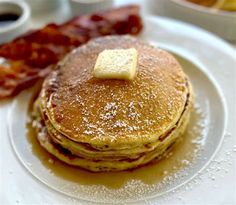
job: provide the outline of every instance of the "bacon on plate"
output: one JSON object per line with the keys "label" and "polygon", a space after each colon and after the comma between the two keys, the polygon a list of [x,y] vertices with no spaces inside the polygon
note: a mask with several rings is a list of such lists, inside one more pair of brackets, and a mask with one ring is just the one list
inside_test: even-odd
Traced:
{"label": "bacon on plate", "polygon": [[142,29],[142,23],[138,6],[134,5],[111,9],[106,11],[76,17],[61,25],[54,24],[50,24],[39,30],[31,31],[17,38],[11,42],[0,45],[0,99],[11,97],[16,95],[21,91],[33,85],[40,79],[44,78],[50,72],[54,65],[73,49],[85,43],[92,38],[105,35],[120,34],[118,35],[126,34],[137,35]]}

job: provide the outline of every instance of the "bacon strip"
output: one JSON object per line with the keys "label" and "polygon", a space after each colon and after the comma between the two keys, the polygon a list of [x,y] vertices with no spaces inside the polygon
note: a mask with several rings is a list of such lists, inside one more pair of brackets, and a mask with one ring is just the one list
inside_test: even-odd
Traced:
{"label": "bacon strip", "polygon": [[35,84],[40,79],[44,78],[50,72],[54,65],[73,49],[85,43],[91,39],[100,36],[116,34],[126,34],[137,35],[143,28],[141,18],[139,15],[139,7],[134,5],[109,10],[102,12],[76,17],[61,25],[50,24],[39,30],[29,32],[24,35],[17,38],[11,42],[0,45],[0,99],[11,97],[16,95],[23,90]]}

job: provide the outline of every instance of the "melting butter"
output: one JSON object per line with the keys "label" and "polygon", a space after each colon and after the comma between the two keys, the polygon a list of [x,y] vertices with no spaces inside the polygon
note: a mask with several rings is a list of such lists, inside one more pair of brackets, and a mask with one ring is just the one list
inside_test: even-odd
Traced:
{"label": "melting butter", "polygon": [[116,79],[129,80],[133,80],[135,77],[137,69],[138,53],[136,49],[134,48],[131,48],[127,49],[116,49],[104,50],[100,52],[97,58],[94,68],[94,77],[104,79]]}

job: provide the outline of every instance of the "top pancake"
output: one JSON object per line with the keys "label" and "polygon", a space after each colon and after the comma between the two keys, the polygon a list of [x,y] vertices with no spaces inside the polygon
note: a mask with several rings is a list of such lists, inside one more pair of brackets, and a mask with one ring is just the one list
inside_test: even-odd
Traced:
{"label": "top pancake", "polygon": [[[78,48],[68,55],[63,61],[58,64],[58,69],[50,74],[45,81],[40,95],[41,107],[56,130],[62,133],[73,141],[87,143],[97,146],[121,149],[138,146],[156,141],[161,135],[173,127],[179,119],[184,109],[187,98],[189,92],[186,77],[181,67],[174,57],[165,51],[154,47],[135,38],[127,36],[110,36],[95,39],[85,45]],[[138,52],[138,68],[137,75],[133,81],[118,80],[110,79],[97,79],[92,76],[93,70],[98,54],[105,49],[116,49],[118,48],[136,48]]]}

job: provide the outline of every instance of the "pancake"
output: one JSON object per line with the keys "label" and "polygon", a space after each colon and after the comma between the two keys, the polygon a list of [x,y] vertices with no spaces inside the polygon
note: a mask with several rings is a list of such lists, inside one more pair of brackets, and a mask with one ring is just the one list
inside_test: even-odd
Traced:
{"label": "pancake", "polygon": [[[48,134],[50,139],[55,143],[59,144],[63,147],[69,150],[73,154],[81,157],[85,157],[89,159],[104,160],[104,159],[111,160],[131,159],[135,159],[139,157],[147,152],[149,152],[159,147],[164,143],[166,143],[159,140],[151,144],[146,145],[142,145],[132,149],[134,150],[116,150],[100,151],[90,147],[90,146],[75,142],[71,141],[61,134],[54,129],[50,124],[47,118],[46,120],[42,113],[38,113],[39,118],[44,118],[44,122],[46,125]],[[189,98],[186,103],[185,109],[181,117],[175,126],[173,130],[173,128],[166,133],[165,132],[165,136],[168,136],[170,132],[172,132],[179,127],[179,124],[181,124],[189,118],[185,116],[189,114],[189,110],[191,107],[191,99]],[[40,109],[36,109],[39,110],[36,112],[40,112]]]}
{"label": "pancake", "polygon": [[184,112],[180,120],[176,126],[163,141],[159,141],[158,146],[154,150],[142,153],[140,156],[134,159],[126,158],[118,158],[114,157],[108,158],[90,158],[76,155],[69,150],[54,142],[51,138],[47,130],[46,126],[42,123],[43,121],[38,112],[37,124],[38,138],[40,145],[46,149],[50,153],[55,156],[62,161],[70,165],[74,166],[78,166],[84,169],[94,172],[114,171],[118,171],[127,170],[139,167],[145,165],[145,164],[154,160],[158,160],[169,152],[166,152],[176,143],[185,130],[189,120],[190,114],[191,105],[189,100]]}
{"label": "pancake", "polygon": [[[190,82],[177,61],[171,54],[130,36],[109,36],[95,39],[75,50],[57,65],[57,69],[51,73],[45,81],[40,94],[35,104],[36,121],[40,124],[38,131],[40,144],[51,153],[66,163],[84,168],[93,171],[116,171],[130,169],[143,165],[162,155],[168,147],[176,141],[184,131],[188,122],[192,103],[192,91]],[[93,77],[93,68],[99,53],[105,49],[129,48],[133,47],[138,51],[138,70],[135,79],[131,81],[108,79],[98,79]]]}

